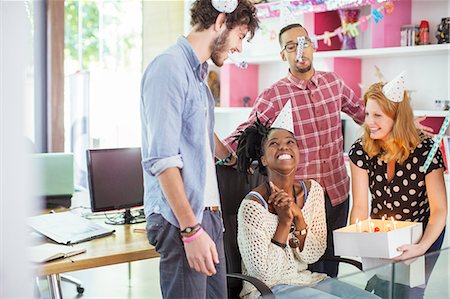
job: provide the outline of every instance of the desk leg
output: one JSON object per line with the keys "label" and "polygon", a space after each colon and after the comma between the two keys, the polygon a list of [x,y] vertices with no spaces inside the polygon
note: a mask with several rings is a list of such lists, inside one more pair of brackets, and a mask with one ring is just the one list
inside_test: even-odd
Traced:
{"label": "desk leg", "polygon": [[50,297],[52,299],[62,299],[62,295],[60,282],[60,278],[59,274],[52,274],[47,276],[47,280],[49,285],[49,289]]}

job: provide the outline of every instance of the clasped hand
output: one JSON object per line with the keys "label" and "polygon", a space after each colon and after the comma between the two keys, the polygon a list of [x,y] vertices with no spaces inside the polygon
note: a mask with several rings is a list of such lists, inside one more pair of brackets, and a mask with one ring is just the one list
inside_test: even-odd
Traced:
{"label": "clasped hand", "polygon": [[269,182],[272,191],[269,197],[269,204],[271,204],[275,210],[281,222],[282,220],[286,221],[290,223],[294,218],[303,216],[301,210],[297,205],[294,200],[295,199],[282,189],[281,189],[271,182]]}

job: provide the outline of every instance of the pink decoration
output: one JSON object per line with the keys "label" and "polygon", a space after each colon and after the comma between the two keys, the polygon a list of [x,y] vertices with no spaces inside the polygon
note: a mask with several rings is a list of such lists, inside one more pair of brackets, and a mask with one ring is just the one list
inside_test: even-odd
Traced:
{"label": "pink decoration", "polygon": [[361,31],[364,32],[368,29],[369,23],[367,17],[368,16],[363,16],[359,19],[359,23]]}

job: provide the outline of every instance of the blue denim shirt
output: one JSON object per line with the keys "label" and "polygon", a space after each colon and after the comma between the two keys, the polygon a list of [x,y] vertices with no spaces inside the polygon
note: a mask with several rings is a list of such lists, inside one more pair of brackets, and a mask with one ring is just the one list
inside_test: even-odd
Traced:
{"label": "blue denim shirt", "polygon": [[[206,151],[205,138],[205,130],[208,130],[210,141],[210,149],[214,157],[214,140],[213,136],[214,122],[214,100],[208,86],[204,81],[207,74],[208,66],[206,62],[201,64],[188,41],[184,37],[180,37],[175,44],[153,60],[144,73],[141,84],[142,159],[144,178],[144,209],[146,217],[152,213],[159,213],[170,223],[179,227],[178,221],[172,211],[167,200],[163,194],[157,176],[170,167],[176,167],[180,170],[188,200],[199,223],[202,221],[204,206],[205,164]],[[206,116],[208,110],[210,115],[208,124]]]}

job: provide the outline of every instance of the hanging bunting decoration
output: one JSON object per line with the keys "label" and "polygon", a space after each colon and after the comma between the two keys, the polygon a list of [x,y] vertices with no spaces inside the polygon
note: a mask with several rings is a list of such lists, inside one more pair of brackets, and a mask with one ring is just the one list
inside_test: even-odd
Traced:
{"label": "hanging bunting decoration", "polygon": [[382,4],[385,12],[388,14],[392,14],[394,11],[394,4],[391,2],[383,2]]}
{"label": "hanging bunting decoration", "polygon": [[[338,37],[341,43],[343,41],[342,28],[340,27],[338,28],[333,31]],[[330,38],[334,36],[336,36],[331,34],[330,35],[329,34]]]}
{"label": "hanging bunting decoration", "polygon": [[357,28],[356,27],[356,23],[350,23],[349,25],[348,23],[347,30],[348,28],[348,33],[353,37],[355,37],[359,35],[359,32]]}
{"label": "hanging bunting decoration", "polygon": [[[330,39],[333,37],[338,36],[341,42],[343,41],[343,34],[349,34],[353,36],[359,36],[359,31],[357,26],[360,26],[361,31],[364,32],[368,27],[371,19],[373,19],[376,24],[384,18],[382,12],[387,6],[392,12],[394,9],[394,3],[389,1],[390,5],[383,5],[373,10],[371,14],[366,16],[362,16],[356,23],[345,23],[341,26],[337,28],[333,31],[314,36],[315,40],[316,50],[317,48],[317,41],[322,39],[326,45],[325,39]],[[376,15],[376,18],[373,16]]]}
{"label": "hanging bunting decoration", "polygon": [[[297,1],[285,1],[259,4],[257,10],[258,17],[262,18],[276,16],[281,16],[282,26],[296,22],[295,15],[306,12],[305,9],[309,12],[315,12],[328,10],[332,6],[337,6],[337,8],[343,8],[358,7],[363,5],[367,5],[381,2],[379,0],[306,0]],[[377,25],[384,17],[383,13],[392,14],[395,8],[393,0],[380,0],[383,1],[379,7],[372,10],[369,15],[360,17],[356,23],[343,23],[341,26],[330,32],[326,30],[323,34],[317,35],[311,35],[310,38],[318,50],[318,41],[322,40],[324,44],[330,46],[332,38],[337,36],[342,43],[344,34],[349,34],[354,37],[359,35],[359,30],[363,32],[367,31],[371,18]],[[272,41],[272,33],[262,22],[261,27],[261,31],[263,35],[269,33]],[[358,26],[360,27],[358,31]]]}
{"label": "hanging bunting decoration", "polygon": [[331,37],[330,32],[326,31],[323,34],[323,38],[324,36],[323,40],[324,44],[328,45],[326,46],[331,46]]}
{"label": "hanging bunting decoration", "polygon": [[283,27],[290,24],[298,22],[295,17],[295,15],[292,10],[291,6],[289,2],[283,2],[283,5],[281,5],[280,10],[280,15],[281,27]]}
{"label": "hanging bunting decoration", "polygon": [[372,11],[372,15],[374,19],[375,23],[377,23],[378,24],[380,20],[381,20],[385,17],[376,9],[373,9]]}
{"label": "hanging bunting decoration", "polygon": [[369,23],[367,16],[362,16],[362,18],[361,16],[359,20],[358,24],[359,22],[361,32],[365,32],[368,29]]}
{"label": "hanging bunting decoration", "polygon": [[275,30],[271,30],[269,39],[272,41],[272,40],[276,40],[278,36],[277,32]]}
{"label": "hanging bunting decoration", "polygon": [[[391,0],[299,0],[295,1],[285,0],[281,0],[279,1],[274,1],[266,3],[257,4],[257,15],[259,19],[271,18],[280,16],[280,10],[283,6],[287,6],[289,10],[292,14],[300,14],[310,12],[321,12],[339,9],[343,9],[360,7],[366,5],[370,5],[378,3],[383,3]],[[390,11],[393,11],[393,6],[388,6]]]}

